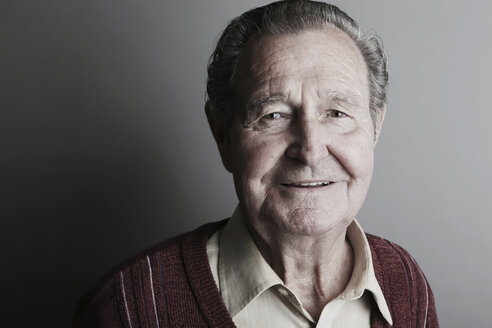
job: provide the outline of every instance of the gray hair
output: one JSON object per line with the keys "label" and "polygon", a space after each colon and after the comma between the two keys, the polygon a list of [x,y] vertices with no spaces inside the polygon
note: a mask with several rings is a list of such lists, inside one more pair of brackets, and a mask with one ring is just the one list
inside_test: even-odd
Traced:
{"label": "gray hair", "polygon": [[224,131],[229,125],[234,115],[234,87],[236,82],[239,60],[247,42],[252,36],[289,34],[298,32],[308,29],[319,29],[331,24],[343,31],[354,41],[361,53],[367,65],[370,97],[369,109],[375,130],[376,128],[377,116],[386,103],[388,76],[386,68],[387,61],[380,38],[374,34],[364,34],[354,20],[336,6],[320,2],[305,0],[287,0],[275,2],[265,6],[253,9],[232,20],[222,33],[215,49],[209,60],[206,101],[205,109],[208,116],[214,120],[220,130]]}

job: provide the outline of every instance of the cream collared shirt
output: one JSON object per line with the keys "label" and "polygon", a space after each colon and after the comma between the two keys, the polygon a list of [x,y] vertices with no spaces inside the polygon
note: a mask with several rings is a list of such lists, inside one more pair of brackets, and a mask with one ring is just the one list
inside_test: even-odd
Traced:
{"label": "cream collared shirt", "polygon": [[359,328],[370,327],[371,306],[377,306],[385,319],[392,325],[392,319],[382,292],[374,273],[371,254],[368,242],[362,229],[355,219],[347,230],[347,237],[354,250],[354,269],[350,280],[345,290],[337,297],[328,303],[323,310],[317,323],[303,307],[299,299],[283,282],[264,259],[254,242],[244,223],[240,211],[237,207],[231,219],[223,228],[212,235],[207,242],[207,252],[212,272],[225,304],[233,320],[237,327],[280,327],[284,328],[295,327],[302,327]]}

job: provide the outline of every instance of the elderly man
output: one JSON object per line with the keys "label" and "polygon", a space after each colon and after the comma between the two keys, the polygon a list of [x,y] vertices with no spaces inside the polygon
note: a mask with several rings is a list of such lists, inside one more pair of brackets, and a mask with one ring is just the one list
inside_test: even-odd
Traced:
{"label": "elderly man", "polygon": [[76,321],[81,326],[122,327],[394,327],[438,327],[432,292],[421,270],[407,252],[391,242],[364,233],[355,218],[366,196],[373,171],[373,155],[385,114],[387,77],[385,57],[377,37],[363,35],[354,21],[335,6],[309,1],[280,1],[248,12],[232,21],[223,33],[212,56],[208,72],[206,113],[225,168],[233,175],[239,204],[231,219],[206,225],[194,231],[164,242],[127,263],[104,279],[98,288],[82,302]]}

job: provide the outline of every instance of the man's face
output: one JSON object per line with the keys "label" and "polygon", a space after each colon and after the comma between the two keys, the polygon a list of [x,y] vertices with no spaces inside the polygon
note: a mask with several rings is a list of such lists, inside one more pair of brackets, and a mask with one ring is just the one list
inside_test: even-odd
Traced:
{"label": "man's face", "polygon": [[359,210],[367,193],[373,169],[373,152],[375,144],[374,128],[369,110],[369,92],[366,66],[360,52],[353,41],[336,27],[323,30],[310,30],[295,34],[254,38],[249,41],[240,62],[236,91],[237,116],[229,132],[228,138],[220,147],[226,168],[233,173],[235,185],[243,213],[256,232],[281,231],[296,234],[311,235],[325,232],[336,227],[347,226]]}

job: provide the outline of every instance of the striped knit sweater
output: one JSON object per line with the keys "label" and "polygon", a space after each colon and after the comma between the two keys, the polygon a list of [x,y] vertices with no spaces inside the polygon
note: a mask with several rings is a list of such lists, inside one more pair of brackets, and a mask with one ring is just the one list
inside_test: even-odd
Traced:
{"label": "striped knit sweater", "polygon": [[[95,289],[81,300],[75,319],[75,327],[120,327],[131,328],[144,327],[153,328],[176,327],[235,327],[218,290],[211,272],[206,251],[206,241],[225,221],[205,225],[192,232],[170,239],[131,259],[114,271],[107,274]],[[376,236],[367,235],[372,253],[375,273],[387,302],[395,328],[424,327],[439,327],[432,292],[421,270],[411,256],[399,246]],[[379,328],[390,327],[374,305],[370,326]]]}

